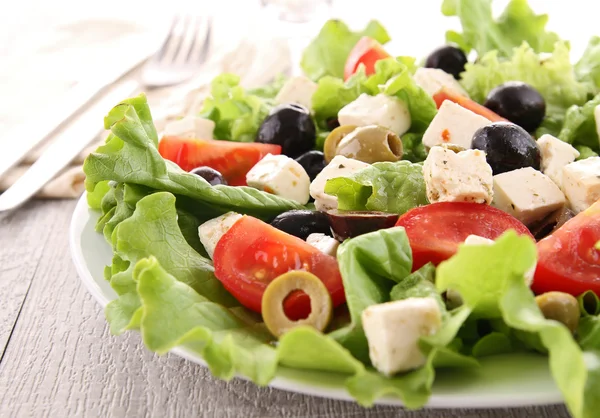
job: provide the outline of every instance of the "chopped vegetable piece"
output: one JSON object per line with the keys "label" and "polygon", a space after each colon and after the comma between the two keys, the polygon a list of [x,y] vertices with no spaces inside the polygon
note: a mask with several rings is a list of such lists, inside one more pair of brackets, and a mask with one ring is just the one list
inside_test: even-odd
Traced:
{"label": "chopped vegetable piece", "polygon": [[[269,330],[274,336],[279,337],[293,328],[304,325],[312,326],[319,331],[323,331],[330,322],[332,313],[332,301],[327,289],[318,277],[306,271],[291,271],[276,278],[268,284],[264,292],[261,303],[263,320]],[[310,299],[310,314],[305,319],[291,320],[287,317],[284,311],[284,301],[294,291],[303,291]]]}

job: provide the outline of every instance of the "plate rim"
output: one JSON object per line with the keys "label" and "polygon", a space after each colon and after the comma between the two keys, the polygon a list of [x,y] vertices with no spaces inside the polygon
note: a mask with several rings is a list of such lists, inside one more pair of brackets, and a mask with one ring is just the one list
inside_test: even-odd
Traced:
{"label": "plate rim", "polygon": [[[533,402],[529,393],[498,395],[491,397],[474,397],[467,406],[464,401],[464,396],[437,394],[433,393],[424,408],[431,409],[473,408],[482,409],[552,405],[565,403],[558,389],[555,393],[538,394]],[[80,279],[90,294],[104,309],[110,300],[102,291],[87,266],[80,242],[84,228],[91,219],[90,212],[94,210],[88,207],[87,198],[87,192],[84,192],[77,202],[71,218],[68,235],[71,258]],[[335,387],[314,386],[289,377],[279,376],[279,370],[273,380],[266,386],[291,392],[331,399],[356,402],[354,398],[343,388]],[[183,347],[176,347],[168,352],[207,368],[207,364],[198,355]],[[374,405],[387,405],[403,407],[403,403],[398,398],[390,397],[384,397],[376,400]],[[244,380],[250,381],[243,376],[235,376]],[[278,368],[288,369],[282,366]]]}

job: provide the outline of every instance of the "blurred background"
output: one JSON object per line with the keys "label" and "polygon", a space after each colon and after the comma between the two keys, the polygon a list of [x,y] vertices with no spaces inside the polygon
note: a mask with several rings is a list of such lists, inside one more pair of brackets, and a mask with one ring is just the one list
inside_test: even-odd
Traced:
{"label": "blurred background", "polygon": [[[21,0],[4,4],[0,20],[0,144],[9,145],[12,139],[2,135],[16,126],[35,122],[36,115],[48,108],[66,90],[98,73],[131,62],[137,62],[157,49],[169,27],[172,16],[178,13],[213,16],[211,57],[226,57],[234,50],[238,66],[209,66],[202,70],[207,78],[222,70],[237,70],[253,72],[255,76],[243,77],[244,84],[260,84],[269,80],[275,72],[296,72],[300,50],[318,30],[322,23],[330,17],[341,18],[353,28],[360,28],[371,18],[379,19],[390,32],[393,41],[385,48],[394,55],[413,55],[421,58],[443,43],[446,29],[457,28],[457,22],[440,13],[441,0],[409,1],[297,0],[206,0],[186,1],[174,0],[159,2],[132,0],[105,0],[98,2],[63,0]],[[581,54],[589,36],[598,32],[596,3],[580,0],[528,0],[536,12],[547,12],[550,16],[549,27],[565,39],[572,40],[573,60]],[[496,0],[493,8],[502,9],[508,1]],[[291,53],[281,46],[291,46]],[[240,51],[248,54],[239,56]]]}

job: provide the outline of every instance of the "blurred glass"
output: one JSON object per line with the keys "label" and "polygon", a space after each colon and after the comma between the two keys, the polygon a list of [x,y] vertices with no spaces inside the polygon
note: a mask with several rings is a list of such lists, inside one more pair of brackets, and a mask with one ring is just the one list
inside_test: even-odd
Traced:
{"label": "blurred glass", "polygon": [[307,23],[314,19],[324,15],[329,15],[331,4],[331,0],[261,0],[261,5],[266,8],[268,12],[275,14],[278,19],[284,21],[296,23]]}
{"label": "blurred glass", "polygon": [[269,30],[275,35],[285,38],[287,40],[291,56],[291,71],[292,75],[297,75],[301,74],[300,63],[302,52],[312,38],[316,36],[324,22],[331,17],[332,7],[332,0],[260,0],[264,16],[270,26]]}

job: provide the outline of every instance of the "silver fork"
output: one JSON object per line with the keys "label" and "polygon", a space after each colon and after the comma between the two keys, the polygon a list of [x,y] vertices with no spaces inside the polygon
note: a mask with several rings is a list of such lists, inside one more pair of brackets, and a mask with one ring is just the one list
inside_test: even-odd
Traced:
{"label": "silver fork", "polygon": [[184,16],[176,16],[173,20],[170,30],[160,49],[147,61],[142,70],[140,80],[142,85],[148,88],[166,87],[189,80],[206,60],[209,54],[211,38],[212,21],[210,17]]}
{"label": "silver fork", "polygon": [[[212,22],[209,17],[185,16],[187,17],[175,17],[168,34],[160,49],[144,64],[137,79],[122,81],[110,86],[106,94],[76,121],[67,126],[57,139],[53,142],[33,165],[10,188],[0,195],[0,213],[17,207],[29,199],[66,166],[98,135],[98,131],[90,132],[91,127],[97,126],[110,107],[126,97],[134,94],[140,90],[147,90],[179,84],[190,79],[201,67],[209,56]],[[27,152],[39,143],[41,139],[28,148],[22,148],[23,154],[10,165],[0,161],[0,176],[25,156]],[[48,134],[53,133],[63,122],[57,121]],[[91,101],[94,96],[87,98],[86,104]],[[104,92],[106,88],[100,88]]]}

